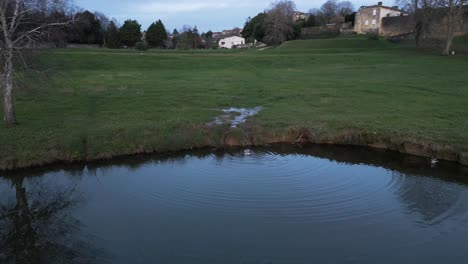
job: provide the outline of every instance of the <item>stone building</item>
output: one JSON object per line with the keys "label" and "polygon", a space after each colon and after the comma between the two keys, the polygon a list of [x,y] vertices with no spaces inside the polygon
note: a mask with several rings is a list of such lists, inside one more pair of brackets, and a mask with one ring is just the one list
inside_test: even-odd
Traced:
{"label": "stone building", "polygon": [[293,21],[295,22],[299,20],[307,20],[310,16],[310,14],[308,13],[296,11],[293,16]]}
{"label": "stone building", "polygon": [[236,36],[240,36],[242,32],[242,29],[237,27],[236,28],[228,30],[224,30],[222,31],[222,35],[225,37]]}
{"label": "stone building", "polygon": [[357,13],[355,19],[354,31],[358,34],[377,33],[375,34],[381,35],[381,31],[382,19],[388,17],[395,17],[406,16],[407,14],[396,6],[391,7],[387,6],[384,6],[382,2],[378,2],[378,5],[366,6],[362,6]]}

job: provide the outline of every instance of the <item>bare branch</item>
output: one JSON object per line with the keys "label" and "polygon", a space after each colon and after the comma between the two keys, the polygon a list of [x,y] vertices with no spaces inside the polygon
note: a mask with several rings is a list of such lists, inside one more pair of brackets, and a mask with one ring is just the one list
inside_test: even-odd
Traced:
{"label": "bare branch", "polygon": [[18,18],[19,10],[19,0],[13,0],[11,1],[15,1],[15,10],[13,14],[13,16],[11,20],[10,27],[10,33],[13,33],[14,28],[16,28],[16,23]]}
{"label": "bare branch", "polygon": [[43,30],[49,27],[53,27],[60,26],[68,25],[74,22],[71,21],[69,22],[51,23],[39,26],[35,28],[28,31],[24,32],[12,42],[14,45],[18,44],[24,39],[30,39],[30,40],[34,39],[34,36],[46,34],[47,33]]}
{"label": "bare branch", "polygon": [[[14,103],[13,99],[15,71],[15,63],[19,61],[26,68],[22,54],[24,48],[32,48],[30,44],[37,41],[42,42],[51,41],[45,38],[50,34],[52,28],[65,26],[73,22],[74,18],[70,19],[70,17],[65,13],[68,7],[68,0],[0,0],[0,53],[2,66],[0,64],[0,85],[3,91],[4,107],[4,120],[7,125],[12,125],[16,124],[16,117]],[[53,19],[57,13],[61,14],[61,18],[66,17],[66,21],[59,21],[62,19]]]}

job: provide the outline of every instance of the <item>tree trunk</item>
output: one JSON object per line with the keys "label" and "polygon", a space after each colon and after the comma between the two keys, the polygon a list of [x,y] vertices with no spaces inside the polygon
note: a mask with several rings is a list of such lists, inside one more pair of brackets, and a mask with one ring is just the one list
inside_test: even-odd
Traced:
{"label": "tree trunk", "polygon": [[32,214],[29,207],[27,193],[23,185],[24,178],[20,178],[14,181],[16,192],[16,198],[17,202],[13,216],[15,228],[15,237],[14,244],[15,258],[18,263],[39,263],[39,252],[37,248],[37,234],[33,227]]}
{"label": "tree trunk", "polygon": [[17,124],[15,109],[13,95],[13,70],[14,72],[13,63],[13,49],[7,49],[5,54],[4,71],[3,78],[2,83],[3,81],[4,97],[4,121],[7,126],[12,126]]}
{"label": "tree trunk", "polygon": [[455,24],[454,26],[455,20],[453,17],[453,8],[451,5],[449,13],[450,12],[447,16],[447,32],[445,44],[444,48],[442,52],[443,55],[450,55],[450,53],[452,46],[454,36]]}
{"label": "tree trunk", "polygon": [[445,46],[443,51],[443,55],[450,55],[450,54],[452,47],[453,40],[454,36],[453,28],[454,27],[450,26],[448,32],[447,31],[447,36]]}
{"label": "tree trunk", "polygon": [[417,22],[416,25],[415,32],[416,30],[415,35],[415,44],[418,49],[420,46],[420,41],[422,33],[422,24],[421,22]]}

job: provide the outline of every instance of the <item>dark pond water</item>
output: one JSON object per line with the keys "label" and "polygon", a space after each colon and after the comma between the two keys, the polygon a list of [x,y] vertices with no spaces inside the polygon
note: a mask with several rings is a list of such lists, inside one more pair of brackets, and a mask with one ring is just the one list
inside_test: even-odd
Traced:
{"label": "dark pond water", "polygon": [[78,165],[16,172],[0,177],[0,263],[250,263],[468,263],[468,174],[466,168],[450,163],[441,163],[433,168],[426,159],[354,148],[311,146],[303,149],[280,147],[272,149],[255,149],[252,156],[243,156],[239,149],[225,152],[208,151],[184,153],[173,156],[143,156],[119,160],[109,163]]}

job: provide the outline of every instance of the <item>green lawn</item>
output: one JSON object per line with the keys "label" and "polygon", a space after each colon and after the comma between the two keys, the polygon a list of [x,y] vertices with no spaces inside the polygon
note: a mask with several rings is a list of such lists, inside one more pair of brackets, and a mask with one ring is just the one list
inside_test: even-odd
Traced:
{"label": "green lawn", "polygon": [[141,152],[172,150],[197,146],[221,144],[221,139],[228,127],[204,127],[220,113],[219,109],[229,107],[248,107],[263,106],[264,110],[251,120],[255,127],[278,134],[287,133],[288,128],[306,128],[318,135],[331,135],[350,129],[371,132],[382,137],[408,139],[445,145],[462,152],[468,151],[468,55],[444,57],[434,54],[415,51],[410,45],[368,40],[364,38],[337,39],[288,42],[278,48],[261,51],[176,52],[172,51],[148,51],[143,53],[123,50],[57,50],[46,52],[40,56],[45,73],[30,72],[19,77],[16,98],[19,126],[12,128],[0,127],[0,167],[20,166],[58,160],[92,159]]}

